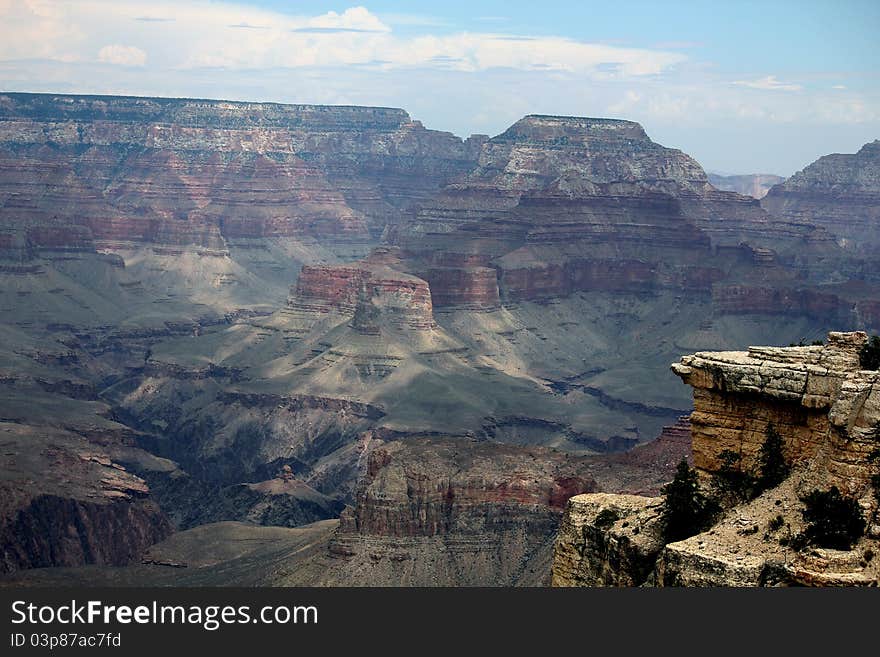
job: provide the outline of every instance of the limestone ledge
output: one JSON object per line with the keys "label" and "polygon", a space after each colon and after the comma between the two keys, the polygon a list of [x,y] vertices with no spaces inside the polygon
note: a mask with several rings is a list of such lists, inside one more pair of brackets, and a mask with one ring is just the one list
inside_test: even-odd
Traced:
{"label": "limestone ledge", "polygon": [[801,347],[751,347],[745,352],[701,352],[687,356],[671,366],[672,371],[693,387],[717,392],[761,395],[774,400],[798,403],[809,409],[827,410],[831,425],[845,431],[872,429],[880,417],[880,389],[875,389],[880,373],[860,370],[858,353],[868,338],[864,332],[830,332],[826,345]]}

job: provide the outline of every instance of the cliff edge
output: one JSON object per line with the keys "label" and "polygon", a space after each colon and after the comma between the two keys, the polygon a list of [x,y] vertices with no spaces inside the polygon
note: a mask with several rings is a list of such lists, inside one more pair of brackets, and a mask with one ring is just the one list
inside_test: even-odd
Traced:
{"label": "cliff edge", "polygon": [[[880,548],[878,509],[880,469],[880,372],[862,369],[860,354],[868,340],[865,332],[831,333],[823,345],[788,347],[751,347],[745,352],[697,352],[672,365],[672,371],[694,389],[694,410],[691,416],[693,462],[702,489],[719,504],[719,510],[707,531],[676,542],[663,542],[663,498],[614,495],[578,495],[569,500],[555,548],[552,578],[553,586],[652,585],[671,586],[878,585],[880,570],[874,556]],[[864,522],[849,546],[830,548],[811,538],[811,519],[804,516],[811,493],[835,490]],[[757,481],[769,434],[781,437],[781,456],[790,474],[780,483],[731,498],[728,491],[732,471],[742,480]]]}

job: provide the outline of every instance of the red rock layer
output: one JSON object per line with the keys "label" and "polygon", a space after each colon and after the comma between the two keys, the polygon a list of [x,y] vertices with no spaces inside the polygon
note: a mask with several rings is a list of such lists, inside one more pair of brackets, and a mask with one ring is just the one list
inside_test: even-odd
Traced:
{"label": "red rock layer", "polygon": [[435,327],[432,310],[431,289],[426,281],[381,265],[360,263],[348,266],[304,266],[288,301],[288,308],[311,314],[337,313],[354,316],[362,306],[369,305],[399,328],[425,330]]}
{"label": "red rock layer", "polygon": [[427,130],[398,109],[265,104],[141,98],[0,94],[0,198],[4,199],[0,225],[82,225],[91,228],[96,240],[139,241],[175,245],[191,244],[214,249],[223,247],[225,239],[306,235],[327,240],[368,239],[368,224],[375,237],[405,209],[472,167],[481,139],[463,141],[450,134]]}
{"label": "red rock layer", "polygon": [[450,306],[480,309],[492,309],[500,306],[499,285],[496,270],[491,268],[481,267],[463,267],[458,269],[448,268],[432,268],[423,273],[430,284],[433,304],[438,307],[446,307]]}
{"label": "red rock layer", "polygon": [[[681,152],[654,144],[637,124],[624,121],[562,117],[530,116],[483,144],[476,168],[423,205],[416,215],[389,234],[389,241],[400,247],[404,269],[430,281],[436,308],[463,306],[494,308],[498,303],[548,300],[580,291],[647,294],[662,289],[705,295],[717,302],[720,314],[766,313],[807,316],[832,323],[873,322],[873,294],[837,294],[828,288],[828,281],[871,279],[870,264],[845,255],[829,232],[796,217],[782,221],[767,214],[756,199],[712,188],[699,165]],[[497,283],[492,281],[488,270],[495,270]]]}
{"label": "red rock layer", "polygon": [[[640,292],[668,289],[709,294],[715,285],[758,263],[754,258],[760,249],[763,259],[794,261],[828,245],[812,227],[772,221],[755,199],[713,189],[697,162],[680,152],[653,143],[638,124],[626,121],[564,117],[528,116],[483,145],[476,168],[423,205],[416,215],[389,235],[389,240],[400,248],[406,270],[430,281],[435,307],[466,306],[493,308],[500,302],[548,299],[581,291]],[[740,244],[745,238],[755,243],[747,257]],[[801,274],[800,264],[790,274],[790,278]]]}
{"label": "red rock layer", "polygon": [[814,289],[796,289],[762,286],[732,285],[716,287],[713,292],[713,301],[720,314],[796,315],[829,320],[847,317],[851,306],[835,294],[818,291]]}

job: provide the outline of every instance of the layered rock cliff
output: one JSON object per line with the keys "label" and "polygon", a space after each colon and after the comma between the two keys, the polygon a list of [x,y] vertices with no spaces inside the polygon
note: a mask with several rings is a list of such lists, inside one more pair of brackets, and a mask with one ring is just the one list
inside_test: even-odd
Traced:
{"label": "layered rock cliff", "polygon": [[[705,352],[686,357],[672,366],[673,372],[694,388],[694,411],[691,416],[693,462],[705,485],[711,487],[730,465],[730,454],[735,455],[741,472],[759,472],[759,455],[772,427],[782,438],[782,453],[792,472],[781,484],[724,510],[711,529],[681,541],[663,545],[662,498],[585,495],[571,498],[558,538],[552,578],[555,585],[721,585],[744,586],[800,584],[817,585],[877,585],[880,573],[872,559],[880,538],[876,484],[880,397],[878,372],[861,370],[859,354],[868,337],[863,333],[830,333],[824,345],[782,348],[752,347],[746,352]],[[835,488],[856,501],[868,530],[849,550],[804,547],[795,537],[804,529],[804,497],[811,491]]]}
{"label": "layered rock cliff", "polygon": [[880,241],[880,139],[866,144],[856,154],[835,154],[823,156],[782,183],[773,187],[762,201],[762,206],[774,215],[794,221],[805,221],[822,227],[835,236],[846,247],[870,255],[874,246]]}
{"label": "layered rock cliff", "polygon": [[427,130],[400,109],[295,105],[175,99],[7,93],[0,97],[0,169],[3,173],[5,218],[15,211],[15,224],[85,225],[100,241],[146,241],[162,244],[192,244],[215,249],[228,239],[299,235],[352,239],[367,238],[367,223],[376,237],[398,214],[472,166],[481,138],[464,142],[450,134]]}
{"label": "layered rock cliff", "polygon": [[466,439],[425,436],[387,443],[372,450],[353,505],[342,514],[340,526],[329,545],[333,571],[325,577],[351,584],[428,585],[454,582],[460,585],[496,585],[539,584],[546,576],[554,530],[567,499],[576,493],[596,489],[584,462],[550,450],[521,448],[481,443]]}
{"label": "layered rock cliff", "polygon": [[499,306],[495,285],[475,282],[496,272],[500,301],[555,298],[577,291],[650,291],[667,288],[708,293],[715,282],[728,278],[740,263],[735,251],[717,250],[718,246],[737,247],[745,239],[757,247],[772,248],[776,256],[802,272],[808,254],[833,247],[829,237],[805,223],[772,221],[753,199],[713,188],[700,166],[689,156],[651,141],[640,125],[626,121],[569,117],[529,116],[483,144],[476,167],[459,181],[449,185],[392,234],[390,240],[401,248],[410,269],[430,282],[438,308],[463,302],[454,292],[463,287],[484,290],[475,300],[485,309]]}

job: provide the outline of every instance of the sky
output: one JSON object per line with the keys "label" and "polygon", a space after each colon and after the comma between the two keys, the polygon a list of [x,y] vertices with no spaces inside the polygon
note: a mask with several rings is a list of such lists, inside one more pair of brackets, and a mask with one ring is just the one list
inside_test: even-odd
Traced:
{"label": "sky", "polygon": [[853,152],[880,134],[880,0],[652,1],[633,0],[416,2],[392,1],[333,2],[264,0],[0,0],[0,91],[120,94],[302,103],[400,106],[428,127],[458,134],[498,134],[524,115],[533,113],[622,118],[639,121],[655,141],[693,155],[707,170],[728,173],[774,173],[788,176],[828,152]]}

